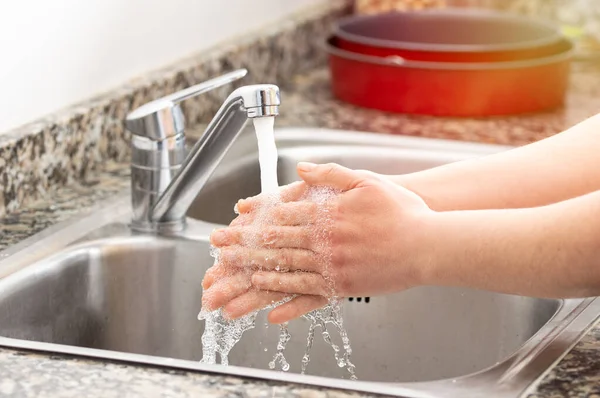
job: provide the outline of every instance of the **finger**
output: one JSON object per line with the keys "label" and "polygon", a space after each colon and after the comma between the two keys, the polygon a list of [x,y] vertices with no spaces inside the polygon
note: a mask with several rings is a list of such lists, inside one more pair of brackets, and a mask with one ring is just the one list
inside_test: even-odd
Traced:
{"label": "finger", "polygon": [[322,275],[316,273],[300,272],[269,272],[259,271],[253,275],[251,281],[253,286],[260,290],[278,292],[291,294],[312,295],[318,295],[328,297],[334,296],[333,287],[324,279]]}
{"label": "finger", "polygon": [[301,181],[297,181],[284,186],[279,189],[279,197],[282,202],[288,202],[295,201],[299,200],[305,196],[308,187],[305,182]]}
{"label": "finger", "polygon": [[320,165],[304,162],[300,162],[297,166],[298,175],[309,185],[320,186],[326,186],[343,191],[347,191],[355,188],[365,181],[365,174],[359,173],[334,163],[324,164]]}
{"label": "finger", "polygon": [[240,272],[240,269],[238,267],[234,267],[218,262],[206,271],[202,282],[202,286],[205,291],[210,288],[214,282],[221,279],[235,274]]}
{"label": "finger", "polygon": [[313,232],[307,228],[296,226],[268,226],[256,227],[248,226],[236,227],[238,226],[214,230],[210,237],[211,244],[216,247],[222,247],[239,245],[244,246],[275,248],[293,248],[312,249]]}
{"label": "finger", "polygon": [[224,315],[229,319],[236,319],[253,312],[257,311],[283,300],[287,295],[282,293],[253,290],[251,290],[246,293],[236,298],[223,307]]}
{"label": "finger", "polygon": [[255,270],[286,271],[298,271],[321,272],[323,262],[318,255],[311,251],[300,249],[250,249],[237,246],[222,248],[219,261],[222,265],[231,267],[250,268]]}
{"label": "finger", "polygon": [[[293,202],[284,202],[277,205],[273,208],[265,221],[265,225],[297,226],[304,225],[312,225],[317,221],[318,213],[318,208],[316,203],[307,201],[295,201]],[[234,219],[229,225],[230,227],[239,226],[247,226],[252,225],[256,218],[257,212],[253,211],[241,214]]]}
{"label": "finger", "polygon": [[[317,221],[318,207],[316,203],[307,201],[282,202],[274,207],[265,221],[265,224],[270,225],[290,226],[311,225]],[[252,224],[256,218],[257,213],[253,211],[252,212],[244,213],[235,218],[229,225],[230,227],[239,226],[248,226]]]}
{"label": "finger", "polygon": [[238,216],[228,225],[231,226],[247,226],[252,224],[255,218],[256,213],[246,213]]}
{"label": "finger", "polygon": [[272,224],[284,226],[290,226],[313,225],[317,220],[318,210],[318,206],[316,203],[307,201],[297,201],[291,202],[283,203],[275,207],[271,216]]}
{"label": "finger", "polygon": [[205,291],[202,296],[202,307],[209,311],[213,311],[223,306],[232,300],[248,291],[251,286],[250,276],[243,273],[239,273],[228,277],[224,277],[215,281],[210,288]]}
{"label": "finger", "polygon": [[[307,187],[305,183],[301,181],[299,181],[280,187],[277,192],[279,201],[284,202],[289,202],[301,199],[305,194]],[[269,194],[261,194],[259,195],[239,200],[236,205],[237,211],[241,214],[250,212],[256,209],[266,202],[272,200],[273,196]]]}
{"label": "finger", "polygon": [[235,210],[238,214],[242,215],[250,212],[255,208],[257,207],[257,204],[261,202],[261,197],[262,196],[258,195],[256,196],[238,200],[238,201],[235,206]]}
{"label": "finger", "polygon": [[230,239],[228,234],[228,230],[233,227],[228,227],[226,228],[214,229],[210,235],[209,240],[212,246],[217,247],[228,245]]}
{"label": "finger", "polygon": [[326,305],[328,302],[327,298],[320,296],[314,296],[305,295],[296,297],[288,302],[277,307],[270,312],[268,316],[268,322],[275,324],[280,324],[288,322],[312,311],[320,308]]}
{"label": "finger", "polygon": [[210,288],[215,281],[225,276],[223,270],[224,272],[224,267],[215,265],[207,270],[205,274],[202,282],[202,286],[204,290],[206,290]]}

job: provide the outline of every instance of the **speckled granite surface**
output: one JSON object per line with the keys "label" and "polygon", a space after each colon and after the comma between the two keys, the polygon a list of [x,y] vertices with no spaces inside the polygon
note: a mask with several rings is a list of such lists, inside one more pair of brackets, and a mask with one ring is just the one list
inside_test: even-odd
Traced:
{"label": "speckled granite surface", "polygon": [[536,388],[527,398],[541,398],[578,397],[600,398],[600,326],[596,326],[565,357],[541,382]]}
{"label": "speckled granite surface", "polygon": [[130,184],[129,176],[130,171],[127,163],[110,163],[105,165],[101,171],[91,174],[81,181],[75,182],[59,189],[52,189],[40,200],[0,219],[0,251],[57,223],[67,219],[116,194],[122,193]]}
{"label": "speckled granite surface", "polygon": [[[571,90],[565,108],[543,114],[476,120],[433,118],[385,114],[340,103],[331,97],[326,70],[310,36],[322,37],[330,20],[329,14],[322,9],[297,18],[300,33],[294,30],[293,23],[275,27],[255,44],[248,42],[217,51],[217,60],[194,59],[180,65],[175,69],[158,72],[90,103],[0,137],[0,215],[8,210],[10,214],[0,219],[0,250],[126,190],[129,183],[127,136],[119,123],[128,110],[147,100],[237,66],[250,67],[255,81],[283,82],[282,113],[277,122],[278,126],[310,126],[519,145],[540,139],[560,131],[600,111],[600,66],[578,65],[573,74]],[[0,396],[53,397],[109,396],[230,397],[347,397],[359,395],[298,386],[153,368],[0,349]],[[600,327],[595,327],[540,383],[530,397],[600,397]],[[190,103],[186,111],[194,122],[203,122],[220,102],[219,94]],[[273,62],[270,56],[280,61],[275,75],[260,75],[266,62]],[[299,48],[288,54],[290,41],[299,40]],[[333,14],[342,12],[334,5]],[[251,55],[255,50],[263,57]]]}
{"label": "speckled granite surface", "polygon": [[121,363],[105,362],[94,362],[72,357],[41,355],[4,350],[0,350],[0,396],[23,397],[58,397],[62,398],[103,397],[155,397],[236,398],[349,398],[362,396],[358,394],[278,383],[251,381],[239,378],[205,375],[200,373],[160,368],[130,366]]}

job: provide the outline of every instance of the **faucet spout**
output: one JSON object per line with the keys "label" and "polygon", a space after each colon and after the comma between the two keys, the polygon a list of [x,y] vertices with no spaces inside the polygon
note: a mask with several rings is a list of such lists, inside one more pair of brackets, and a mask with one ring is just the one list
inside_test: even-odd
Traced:
{"label": "faucet spout", "polygon": [[132,143],[132,197],[133,213],[132,228],[145,231],[179,231],[185,228],[186,214],[189,207],[241,132],[249,119],[263,117],[273,117],[279,115],[280,95],[278,86],[268,84],[243,86],[235,90],[229,95],[207,127],[203,135],[186,156],[184,130],[184,117],[178,100],[188,98],[242,77],[246,74],[246,70],[239,70],[144,105],[128,115],[126,125],[133,134]]}
{"label": "faucet spout", "polygon": [[244,127],[249,118],[266,117],[273,117],[279,115],[280,96],[278,87],[273,85],[253,85],[239,88],[228,97],[210,123],[200,139],[193,147],[177,173],[160,197],[151,211],[150,220],[156,223],[179,223],[184,222],[186,213],[195,198],[203,187]]}

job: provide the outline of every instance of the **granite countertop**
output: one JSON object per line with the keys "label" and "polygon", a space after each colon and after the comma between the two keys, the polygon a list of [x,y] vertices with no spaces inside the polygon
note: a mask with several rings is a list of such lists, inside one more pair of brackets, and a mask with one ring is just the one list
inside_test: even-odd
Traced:
{"label": "granite countertop", "polygon": [[[473,141],[517,145],[528,143],[554,134],[600,111],[600,68],[593,65],[578,65],[575,69],[566,106],[562,109],[548,113],[515,117],[483,119],[453,119],[385,114],[377,111],[356,108],[333,99],[329,89],[327,69],[320,68],[295,76],[282,95],[283,104],[277,126],[309,126]],[[54,356],[0,348],[0,395],[41,397],[46,396],[95,396],[246,397],[346,397],[365,395],[264,381],[253,381],[236,378],[61,356]],[[127,162],[112,162],[80,182],[70,184],[60,189],[48,191],[44,197],[0,220],[0,250],[26,238],[57,222],[84,211],[106,198],[125,191],[129,183],[129,171]],[[581,397],[600,396],[600,327],[595,327],[543,379],[531,397]]]}

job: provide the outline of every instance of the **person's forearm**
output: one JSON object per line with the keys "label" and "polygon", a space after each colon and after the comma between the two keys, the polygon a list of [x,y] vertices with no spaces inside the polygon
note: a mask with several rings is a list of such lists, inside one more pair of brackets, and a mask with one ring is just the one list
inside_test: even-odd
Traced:
{"label": "person's forearm", "polygon": [[389,177],[394,181],[420,195],[432,209],[440,211],[450,210],[520,208],[539,206],[553,203],[578,196],[600,189],[600,114],[564,132],[532,144],[501,153],[481,158],[455,163],[416,173]]}
{"label": "person's forearm", "polygon": [[423,252],[424,282],[428,284],[468,287],[536,297],[580,297],[600,295],[600,191],[544,207],[525,209],[458,211],[434,213],[428,222],[430,232],[425,237],[425,244],[420,246]]}

